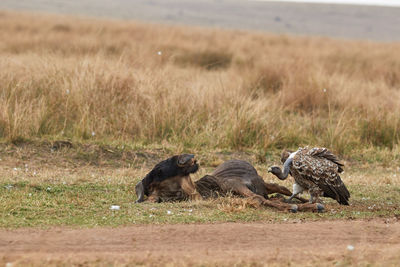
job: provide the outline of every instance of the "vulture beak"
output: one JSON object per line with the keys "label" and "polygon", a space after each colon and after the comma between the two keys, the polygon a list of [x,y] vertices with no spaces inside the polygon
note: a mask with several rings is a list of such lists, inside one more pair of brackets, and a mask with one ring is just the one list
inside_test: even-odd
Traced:
{"label": "vulture beak", "polygon": [[268,172],[272,172],[272,168],[270,166],[268,169]]}

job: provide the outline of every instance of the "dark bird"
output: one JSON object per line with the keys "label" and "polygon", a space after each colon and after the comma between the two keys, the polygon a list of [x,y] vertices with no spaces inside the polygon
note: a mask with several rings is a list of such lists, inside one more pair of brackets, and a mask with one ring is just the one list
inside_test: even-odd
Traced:
{"label": "dark bird", "polygon": [[350,194],[343,182],[339,174],[343,172],[344,165],[339,161],[337,157],[325,148],[315,148],[303,147],[305,148],[300,148],[295,152],[286,151],[282,152],[281,162],[284,163],[283,171],[277,166],[272,166],[267,170],[282,180],[285,180],[288,176],[289,172],[293,177],[295,181],[293,187],[293,191],[292,195],[289,199],[289,201],[305,190],[308,190],[310,194],[310,203],[321,203],[320,196],[333,198],[340,204],[345,205],[349,205]]}

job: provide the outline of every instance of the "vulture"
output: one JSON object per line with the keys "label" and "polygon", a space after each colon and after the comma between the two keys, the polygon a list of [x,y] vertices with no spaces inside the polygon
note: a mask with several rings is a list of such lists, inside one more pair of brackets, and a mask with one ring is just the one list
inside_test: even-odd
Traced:
{"label": "vulture", "polygon": [[333,153],[331,153],[328,149],[315,147],[316,148],[303,147],[294,152],[286,151],[282,152],[281,160],[283,164],[283,172],[279,166],[273,166],[268,169],[268,172],[270,172],[276,176],[281,180],[285,180],[288,176],[289,172],[293,177],[295,181],[293,185],[293,192],[289,200],[290,201],[305,190],[308,190],[310,194],[310,203],[322,203],[320,196],[329,197],[336,200],[340,205],[349,205],[350,194],[348,190],[341,179],[340,175],[343,171],[344,166]]}

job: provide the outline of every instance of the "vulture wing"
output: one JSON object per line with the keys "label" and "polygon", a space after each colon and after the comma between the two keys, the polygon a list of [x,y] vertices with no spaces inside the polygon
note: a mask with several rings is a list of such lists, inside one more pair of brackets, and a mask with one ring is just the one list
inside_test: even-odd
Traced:
{"label": "vulture wing", "polygon": [[336,200],[341,204],[348,205],[348,201],[350,197],[350,194],[340,177],[339,173],[343,172],[343,164],[339,162],[339,161],[335,155],[325,148],[311,148],[313,149],[304,148],[299,150],[293,159],[293,163],[292,167],[296,169],[302,177],[318,185],[320,189],[324,192],[324,196],[332,198]]}

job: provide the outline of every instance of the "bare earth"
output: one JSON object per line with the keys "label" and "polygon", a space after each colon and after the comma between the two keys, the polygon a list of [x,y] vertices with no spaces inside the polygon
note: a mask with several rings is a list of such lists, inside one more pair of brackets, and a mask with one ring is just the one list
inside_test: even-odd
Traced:
{"label": "bare earth", "polygon": [[[391,221],[385,220],[360,221],[290,222],[282,224],[254,223],[196,224],[184,225],[148,225],[117,228],[75,229],[67,228],[55,228],[48,230],[32,229],[0,230],[0,263],[11,263],[23,265],[27,263],[56,264],[60,262],[75,264],[79,263],[94,264],[101,263],[138,264],[155,265],[171,263],[175,265],[208,264],[221,264],[228,265],[233,263],[248,264],[277,264],[300,263],[328,265],[338,263],[350,264],[367,262],[379,264],[394,265],[400,260],[400,222],[394,219]],[[348,249],[349,245],[354,246],[354,250]]]}

